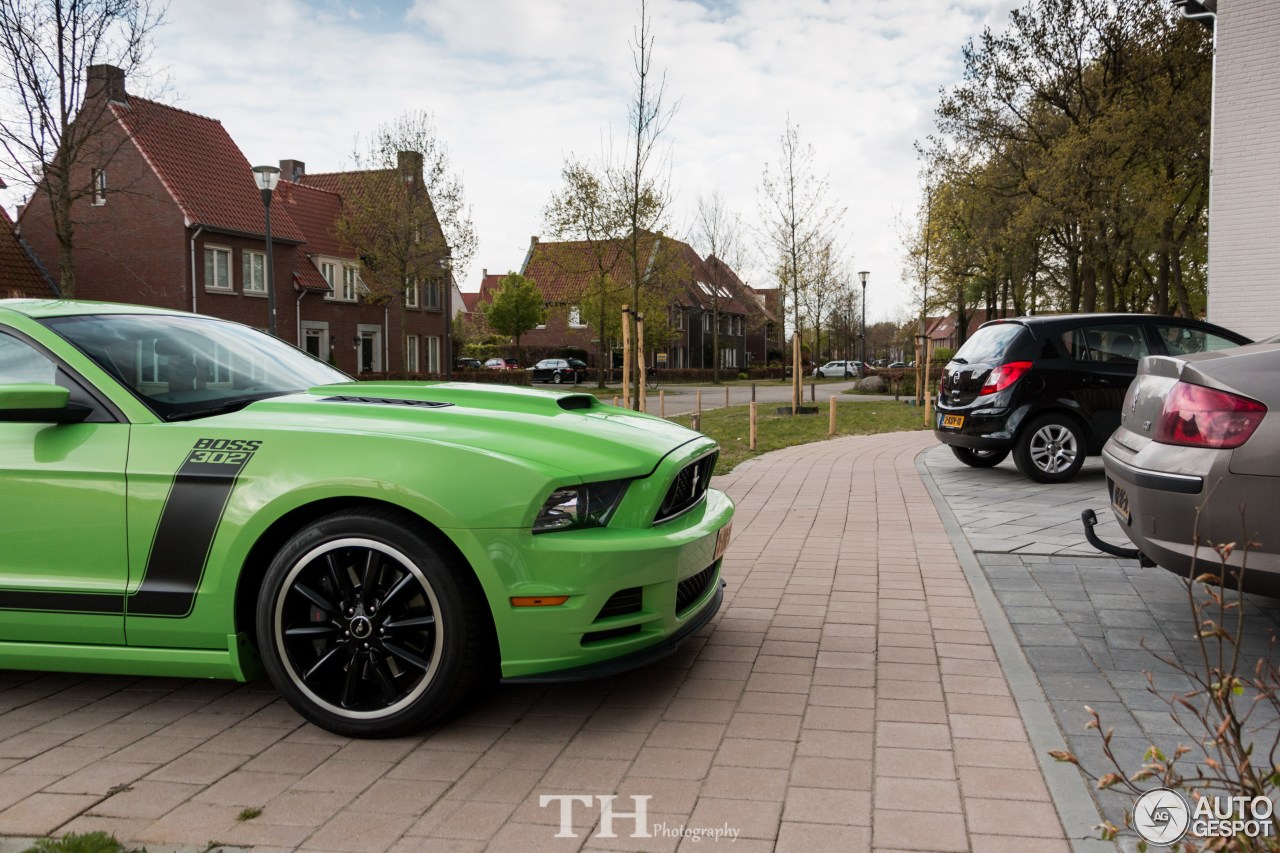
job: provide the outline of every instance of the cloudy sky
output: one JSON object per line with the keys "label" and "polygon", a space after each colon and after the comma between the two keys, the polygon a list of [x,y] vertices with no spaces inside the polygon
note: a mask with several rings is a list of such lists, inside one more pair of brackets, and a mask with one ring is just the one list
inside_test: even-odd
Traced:
{"label": "cloudy sky", "polygon": [[[171,79],[166,102],[221,120],[252,164],[300,158],[312,173],[350,168],[356,135],[411,109],[431,111],[463,178],[480,240],[480,251],[461,283],[464,290],[477,290],[483,267],[494,273],[519,268],[567,156],[597,157],[610,137],[624,137],[628,99],[633,91],[630,43],[640,0],[221,0],[215,3],[175,0],[156,38],[154,65]],[[918,204],[918,178],[913,142],[929,133],[939,88],[959,79],[961,46],[984,27],[1002,28],[1013,0],[650,0],[655,66],[666,71],[667,102],[680,104],[666,134],[675,197],[669,231],[684,237],[690,232],[698,198],[718,189],[748,226],[760,220],[758,198],[763,166],[778,160],[779,140],[789,116],[816,151],[817,170],[829,176],[831,201],[849,208],[843,222],[852,269],[869,269],[869,320],[895,316],[904,306],[900,219]],[[744,274],[754,285],[769,286],[764,258],[757,255]]]}

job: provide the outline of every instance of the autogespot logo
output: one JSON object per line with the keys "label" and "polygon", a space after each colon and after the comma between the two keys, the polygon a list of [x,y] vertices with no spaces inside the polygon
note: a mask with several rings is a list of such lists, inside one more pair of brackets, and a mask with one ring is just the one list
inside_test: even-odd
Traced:
{"label": "autogespot logo", "polygon": [[1164,846],[1176,844],[1187,832],[1191,823],[1191,810],[1188,802],[1179,792],[1166,788],[1157,788],[1144,793],[1136,800],[1133,816],[1134,828],[1141,837],[1149,843]]}

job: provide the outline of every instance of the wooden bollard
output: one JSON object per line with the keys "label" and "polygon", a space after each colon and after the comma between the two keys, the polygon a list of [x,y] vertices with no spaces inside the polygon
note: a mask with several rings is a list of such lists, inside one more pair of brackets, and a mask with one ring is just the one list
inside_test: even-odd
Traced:
{"label": "wooden bollard", "polygon": [[691,420],[691,428],[695,431],[700,431],[700,413],[695,413]]}
{"label": "wooden bollard", "polygon": [[749,449],[753,451],[757,449],[757,403],[753,401],[750,405],[749,424]]}
{"label": "wooden bollard", "polygon": [[659,393],[660,413],[660,417],[665,418],[665,390],[660,390]]}
{"label": "wooden bollard", "polygon": [[831,396],[829,406],[829,437],[834,436],[836,431],[836,422],[837,400],[837,396]]}
{"label": "wooden bollard", "polygon": [[700,416],[702,409],[702,392],[700,388],[696,392],[696,414]]}
{"label": "wooden bollard", "polygon": [[615,407],[618,406],[620,401],[618,396],[615,395],[613,399],[613,404]]}

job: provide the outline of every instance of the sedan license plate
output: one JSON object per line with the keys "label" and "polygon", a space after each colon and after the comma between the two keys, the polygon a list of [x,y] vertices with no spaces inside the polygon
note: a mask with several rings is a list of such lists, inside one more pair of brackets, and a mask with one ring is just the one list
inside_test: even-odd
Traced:
{"label": "sedan license plate", "polygon": [[729,543],[731,535],[732,521],[718,532],[713,562],[719,560],[725,552]]}
{"label": "sedan license plate", "polygon": [[941,426],[944,428],[952,428],[959,429],[963,427],[965,416],[959,415],[943,415]]}
{"label": "sedan license plate", "polygon": [[1131,525],[1131,516],[1128,497],[1124,488],[1114,483],[1112,485],[1112,508],[1118,518],[1126,525]]}

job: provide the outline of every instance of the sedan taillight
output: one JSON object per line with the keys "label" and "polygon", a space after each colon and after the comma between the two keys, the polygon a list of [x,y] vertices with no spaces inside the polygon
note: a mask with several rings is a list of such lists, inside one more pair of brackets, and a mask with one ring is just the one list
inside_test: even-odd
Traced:
{"label": "sedan taillight", "polygon": [[1184,382],[1178,382],[1165,399],[1154,434],[1154,441],[1166,444],[1226,449],[1236,448],[1244,444],[1258,427],[1267,411],[1265,404],[1245,397]]}
{"label": "sedan taillight", "polygon": [[997,393],[1011,386],[1025,373],[1033,366],[1031,361],[1019,361],[1017,362],[1009,362],[998,366],[991,371],[979,392],[979,396]]}

